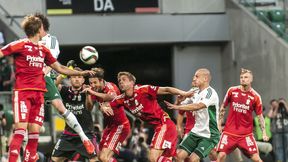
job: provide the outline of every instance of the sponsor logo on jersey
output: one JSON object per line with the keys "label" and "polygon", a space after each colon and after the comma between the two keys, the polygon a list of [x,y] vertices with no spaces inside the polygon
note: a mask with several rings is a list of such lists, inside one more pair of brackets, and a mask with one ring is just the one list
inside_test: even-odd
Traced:
{"label": "sponsor logo on jersey", "polygon": [[77,105],[72,105],[68,103],[65,104],[65,105],[67,109],[71,111],[74,115],[79,115],[83,113],[84,105],[85,104]]}
{"label": "sponsor logo on jersey", "polygon": [[241,104],[237,102],[232,102],[233,109],[234,111],[246,114],[248,112],[246,111],[250,109],[250,106],[245,104]]}
{"label": "sponsor logo on jersey", "polygon": [[35,56],[27,55],[26,57],[26,61],[27,61],[29,62],[29,66],[41,68],[43,68],[44,60],[44,58],[39,56]]}
{"label": "sponsor logo on jersey", "polygon": [[166,140],[164,140],[162,147],[163,149],[170,148],[171,148],[172,145],[171,142],[170,142]]}

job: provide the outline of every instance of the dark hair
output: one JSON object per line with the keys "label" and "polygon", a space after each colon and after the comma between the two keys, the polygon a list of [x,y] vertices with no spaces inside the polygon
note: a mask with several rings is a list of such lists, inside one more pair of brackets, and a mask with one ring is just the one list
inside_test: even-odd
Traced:
{"label": "dark hair", "polygon": [[41,27],[42,23],[40,19],[32,15],[27,15],[29,16],[25,16],[23,21],[21,25],[24,31],[28,38],[33,37],[37,34],[38,34]]}
{"label": "dark hair", "polygon": [[277,102],[279,102],[275,99],[271,99],[273,100],[270,100],[270,104],[271,104],[276,101]]}
{"label": "dark hair", "polygon": [[33,15],[38,18],[42,21],[43,27],[46,32],[49,31],[50,24],[48,18],[44,15],[38,12],[37,12]]}
{"label": "dark hair", "polygon": [[91,70],[95,72],[95,75],[88,77],[91,78],[95,78],[104,79],[104,69],[100,68],[92,68]]}

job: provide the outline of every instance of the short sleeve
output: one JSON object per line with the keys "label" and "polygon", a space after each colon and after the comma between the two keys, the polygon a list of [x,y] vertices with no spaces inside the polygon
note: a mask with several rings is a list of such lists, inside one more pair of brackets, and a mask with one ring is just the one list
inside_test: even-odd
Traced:
{"label": "short sleeve", "polygon": [[148,85],[144,87],[149,95],[150,95],[156,98],[157,94],[157,92],[159,88],[158,86],[157,86]]}
{"label": "short sleeve", "polygon": [[52,55],[50,51],[50,50],[43,46],[43,52],[45,52],[45,64],[49,66],[50,65],[56,62],[57,61]]}
{"label": "short sleeve", "polygon": [[257,95],[255,97],[255,113],[258,115],[262,114],[262,109],[263,111],[262,107],[262,104],[261,97]]}
{"label": "short sleeve", "polygon": [[215,95],[217,95],[213,93],[216,93],[211,90],[213,89],[208,88],[206,91],[206,93],[204,93],[199,102],[200,103],[202,103],[206,105],[206,109],[207,108],[212,105],[216,105],[217,103],[216,99],[217,101],[217,99]]}
{"label": "short sleeve", "polygon": [[232,88],[229,88],[228,91],[227,91],[225,96],[223,102],[224,107],[227,107],[230,101],[232,92]]}
{"label": "short sleeve", "polygon": [[20,51],[23,47],[22,48],[23,44],[19,41],[16,41],[12,42],[1,48],[1,51],[5,57],[6,56],[11,55],[11,54],[20,52]]}
{"label": "short sleeve", "polygon": [[55,59],[57,59],[60,53],[59,47],[59,43],[56,37],[55,36],[51,36],[51,44],[50,51],[52,55]]}

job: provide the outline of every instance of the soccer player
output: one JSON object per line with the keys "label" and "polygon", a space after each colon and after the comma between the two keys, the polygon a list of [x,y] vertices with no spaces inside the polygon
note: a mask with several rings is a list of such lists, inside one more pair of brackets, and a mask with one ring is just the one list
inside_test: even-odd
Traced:
{"label": "soccer player", "polygon": [[253,135],[253,117],[252,113],[254,110],[258,117],[260,122],[261,131],[263,132],[263,141],[268,141],[269,140],[266,134],[265,128],[265,124],[262,112],[262,104],[260,95],[253,89],[251,85],[253,80],[253,75],[251,70],[245,69],[241,69],[240,76],[240,86],[235,86],[228,89],[220,110],[220,121],[222,121],[224,116],[225,110],[225,106],[226,108],[230,102],[230,107],[228,115],[224,129],[217,147],[217,151],[219,152],[217,162],[224,162],[227,154],[231,153],[235,148],[238,148],[247,156],[253,161],[258,162],[262,161],[259,156],[257,145]]}
{"label": "soccer player", "polygon": [[[123,105],[120,107],[112,107],[112,112],[108,114],[104,113],[104,122],[106,126],[103,131],[103,134],[100,143],[99,147],[100,151],[99,155],[99,159],[104,162],[112,162],[117,161],[113,157],[114,153],[119,155],[119,150],[123,142],[128,136],[130,132],[130,126],[128,118],[126,116]],[[87,88],[87,92],[92,95],[92,100],[100,103],[101,104],[106,101],[111,101],[115,97],[121,93],[118,88],[114,83],[105,81],[104,78],[104,70],[101,68],[94,68],[95,74],[94,76],[89,77],[89,82],[92,89]],[[106,107],[100,107],[102,108],[107,109]],[[106,93],[108,95],[102,95]],[[106,111],[104,110],[102,109],[102,111]]]}
{"label": "soccer player", "polygon": [[149,158],[150,162],[167,162],[172,161],[172,157],[176,154],[177,136],[176,126],[175,125],[167,113],[163,111],[159,104],[157,102],[157,95],[162,94],[170,94],[186,96],[190,96],[192,94],[190,92],[186,92],[175,88],[169,87],[160,87],[156,86],[146,85],[139,86],[135,85],[136,79],[131,73],[127,72],[119,72],[117,77],[118,81],[119,87],[124,93],[116,98],[110,103],[111,107],[121,107],[123,106],[133,114],[154,127],[155,132],[151,144]]}
{"label": "soccer player", "polygon": [[[50,101],[54,108],[56,108],[61,115],[62,115],[66,122],[80,137],[88,153],[91,154],[94,152],[94,146],[85,134],[82,128],[74,114],[67,110],[63,104],[61,97],[55,84],[52,78],[51,77],[51,72],[50,74],[51,69],[49,66],[45,66],[43,70],[45,74],[46,87],[47,91],[44,96],[45,101]],[[50,24],[48,18],[42,14],[38,13],[33,14],[39,18],[42,22],[44,30],[42,37],[41,42],[44,45],[49,49],[52,55],[55,59],[57,59],[60,52],[59,49],[59,44],[57,38],[47,33],[49,30]]]}
{"label": "soccer player", "polygon": [[15,129],[12,140],[9,147],[9,162],[16,162],[19,155],[22,142],[27,129],[28,129],[28,142],[25,149],[23,162],[33,162],[37,159],[36,153],[38,144],[39,132],[44,120],[44,92],[46,91],[43,71],[44,63],[57,71],[57,72],[68,75],[92,75],[95,73],[91,71],[81,71],[72,70],[58,63],[53,57],[50,52],[46,47],[39,43],[44,32],[42,21],[38,18],[32,15],[30,15],[25,17],[22,23],[22,27],[27,37],[27,38],[13,42],[0,49],[0,58],[9,55],[13,55],[15,59],[16,73],[16,81],[13,92],[13,106]]}
{"label": "soccer player", "polygon": [[[182,138],[183,138],[187,135],[194,126],[195,122],[195,117],[193,111],[186,111],[180,110],[178,111],[177,120],[177,127],[178,135]],[[182,104],[183,105],[193,103],[193,101],[195,98],[199,90],[198,87],[195,86],[195,82],[193,80],[191,86],[193,87],[189,90],[194,92],[194,94],[192,97],[188,98],[184,98],[180,96],[177,96],[175,104],[178,105]],[[186,119],[185,126],[183,129],[183,123],[184,115],[186,115]]]}
{"label": "soccer player", "polygon": [[[83,76],[72,76],[68,78],[70,79],[71,86],[63,86],[60,84],[58,85],[58,89],[63,100],[63,102],[71,113],[73,113],[76,117],[84,131],[91,141],[97,142],[93,134],[93,122],[91,114],[91,111],[93,108],[92,100],[83,92],[83,85],[85,80]],[[77,160],[72,158],[75,153],[80,153],[83,157],[88,158],[92,161],[97,161],[96,151],[92,155],[86,151],[84,146],[81,141],[81,139],[72,128],[67,124],[63,133],[58,141],[55,146],[52,155],[52,161],[63,161],[67,159],[72,160]],[[75,67],[74,70],[82,71],[79,67]],[[60,74],[57,79],[64,79]],[[58,82],[62,82],[60,81],[58,80]]]}
{"label": "soccer player", "polygon": [[218,95],[214,89],[210,85],[211,77],[210,70],[203,68],[197,70],[193,78],[195,84],[199,89],[199,91],[192,103],[183,105],[178,105],[172,104],[166,101],[165,102],[170,109],[194,111],[195,119],[195,124],[188,136],[184,138],[179,147],[180,147],[177,152],[177,161],[182,162],[185,158],[189,157],[190,161],[196,162],[206,157],[214,147],[215,147],[219,140],[220,133],[218,129],[219,100]]}

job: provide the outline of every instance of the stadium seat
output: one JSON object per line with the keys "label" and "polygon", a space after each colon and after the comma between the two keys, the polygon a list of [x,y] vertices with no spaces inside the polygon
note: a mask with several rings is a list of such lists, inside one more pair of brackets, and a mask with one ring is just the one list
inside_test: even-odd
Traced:
{"label": "stadium seat", "polygon": [[256,10],[255,13],[259,20],[263,21],[265,24],[270,25],[270,22],[269,18],[268,11],[264,10]]}
{"label": "stadium seat", "polygon": [[272,22],[272,26],[271,26],[274,31],[280,36],[282,36],[285,32],[285,24],[283,23],[276,22]]}
{"label": "stadium seat", "polygon": [[282,24],[285,20],[285,18],[284,11],[282,10],[271,10],[270,12],[269,10],[269,15],[272,22],[282,22]]}

